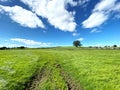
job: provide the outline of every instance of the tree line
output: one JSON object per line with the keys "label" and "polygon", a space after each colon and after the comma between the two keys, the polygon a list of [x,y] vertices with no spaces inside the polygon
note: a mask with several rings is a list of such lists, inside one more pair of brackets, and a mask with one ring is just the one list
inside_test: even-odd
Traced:
{"label": "tree line", "polygon": [[23,49],[28,48],[23,46],[17,47],[11,47],[13,48],[2,46],[4,47],[0,47],[0,50],[4,50],[15,49]]}
{"label": "tree line", "polygon": [[[120,46],[119,48],[116,44],[112,46],[106,46],[102,47],[98,46],[91,46],[85,48],[88,48],[101,49],[120,49]],[[77,48],[82,46],[81,42],[79,40],[75,40],[74,42],[73,40],[73,46],[77,47]]]}

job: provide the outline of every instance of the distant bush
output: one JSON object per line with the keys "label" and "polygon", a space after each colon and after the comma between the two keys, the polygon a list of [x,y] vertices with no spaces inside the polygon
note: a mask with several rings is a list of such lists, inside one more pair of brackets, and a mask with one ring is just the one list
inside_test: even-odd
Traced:
{"label": "distant bush", "polygon": [[6,47],[0,47],[0,50],[6,50],[8,48]]}
{"label": "distant bush", "polygon": [[113,45],[113,47],[117,47],[117,45]]}
{"label": "distant bush", "polygon": [[21,46],[19,47],[16,48],[18,49],[25,49],[27,47]]}
{"label": "distant bush", "polygon": [[91,46],[89,46],[89,48],[94,48]]}

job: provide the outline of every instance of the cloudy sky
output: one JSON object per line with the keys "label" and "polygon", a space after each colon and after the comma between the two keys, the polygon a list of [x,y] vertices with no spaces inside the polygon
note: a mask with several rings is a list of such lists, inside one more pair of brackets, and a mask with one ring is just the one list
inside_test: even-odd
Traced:
{"label": "cloudy sky", "polygon": [[89,46],[93,45],[96,46],[113,45],[115,44],[120,45],[120,0],[0,0],[0,46],[6,46],[11,47],[18,46],[22,46],[22,45],[31,47],[54,46],[70,46],[74,40],[80,40],[84,46]]}

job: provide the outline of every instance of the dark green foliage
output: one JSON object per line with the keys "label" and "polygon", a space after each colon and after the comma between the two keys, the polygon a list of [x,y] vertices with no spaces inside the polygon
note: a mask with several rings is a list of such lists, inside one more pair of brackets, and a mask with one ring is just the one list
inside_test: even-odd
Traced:
{"label": "dark green foliage", "polygon": [[113,47],[117,47],[117,45],[113,45]]}
{"label": "dark green foliage", "polygon": [[25,49],[27,47],[21,46],[16,48],[20,49]]}
{"label": "dark green foliage", "polygon": [[78,40],[77,40],[73,42],[73,46],[77,47],[82,46],[81,42]]}
{"label": "dark green foliage", "polygon": [[8,48],[6,47],[0,47],[0,50],[6,50]]}

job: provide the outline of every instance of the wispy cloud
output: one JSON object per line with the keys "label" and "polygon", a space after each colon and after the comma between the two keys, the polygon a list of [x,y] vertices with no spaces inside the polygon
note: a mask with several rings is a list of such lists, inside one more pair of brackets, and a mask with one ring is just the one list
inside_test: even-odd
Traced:
{"label": "wispy cloud", "polygon": [[115,14],[115,18],[120,19],[120,2],[116,4],[114,8],[112,8],[112,11],[117,12]]}
{"label": "wispy cloud", "polygon": [[51,44],[52,43],[47,43],[39,42],[32,40],[25,39],[19,38],[12,38],[9,40],[13,41],[25,44],[26,45],[35,46],[33,45],[42,46],[50,46]]}
{"label": "wispy cloud", "polygon": [[90,0],[78,0],[78,5],[80,5],[84,8],[87,6]]}
{"label": "wispy cloud", "polygon": [[36,14],[32,13],[32,12],[25,9],[19,6],[17,6],[17,5],[12,7],[8,6],[4,6],[0,5],[0,12],[3,13],[7,13],[13,21],[18,23],[22,26],[31,28],[35,28],[39,27],[44,28],[45,27],[42,22],[37,16]]}
{"label": "wispy cloud", "polygon": [[114,11],[120,12],[120,2],[116,4],[114,8],[111,9]]}
{"label": "wispy cloud", "polygon": [[120,6],[116,4],[117,0],[101,0],[95,7],[92,12],[92,13],[88,18],[87,20],[86,18],[86,20],[82,22],[83,27],[86,28],[92,28],[97,27],[101,25],[107,20],[109,19],[112,12],[118,12],[118,10],[120,7]]}
{"label": "wispy cloud", "polygon": [[5,2],[9,0],[7,0],[0,0],[0,2]]}
{"label": "wispy cloud", "polygon": [[84,38],[80,38],[76,40],[83,41],[84,39]]}
{"label": "wispy cloud", "polygon": [[7,43],[3,43],[5,44],[0,44],[0,47],[4,47],[2,46],[9,47],[19,47],[24,45],[21,44],[17,45],[19,44]]}
{"label": "wispy cloud", "polygon": [[75,32],[71,35],[76,36],[78,37],[79,35],[80,37],[80,33]]}
{"label": "wispy cloud", "polygon": [[100,33],[102,31],[95,29],[97,28],[93,29],[92,29],[90,33]]}

